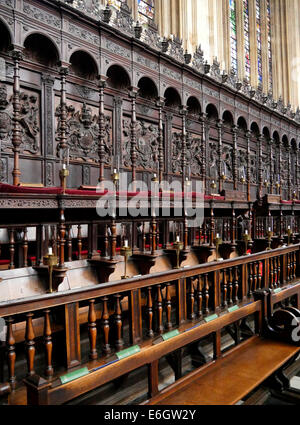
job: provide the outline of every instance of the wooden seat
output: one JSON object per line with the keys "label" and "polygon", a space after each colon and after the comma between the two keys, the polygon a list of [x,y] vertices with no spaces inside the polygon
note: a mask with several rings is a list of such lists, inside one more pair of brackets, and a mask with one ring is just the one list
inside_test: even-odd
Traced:
{"label": "wooden seat", "polygon": [[167,389],[151,399],[147,404],[156,405],[234,405],[243,398],[284,365],[300,351],[300,348],[289,344],[255,337],[249,340],[236,350],[211,365],[184,377]]}

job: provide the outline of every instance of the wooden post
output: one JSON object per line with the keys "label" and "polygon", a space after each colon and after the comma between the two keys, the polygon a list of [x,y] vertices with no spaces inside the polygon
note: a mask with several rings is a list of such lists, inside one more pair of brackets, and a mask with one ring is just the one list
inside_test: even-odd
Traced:
{"label": "wooden post", "polygon": [[22,52],[15,50],[11,53],[14,61],[13,91],[13,126],[12,141],[14,157],[14,162],[12,174],[13,176],[13,185],[17,186],[20,182],[20,178],[21,174],[19,167],[19,163],[20,147],[22,140],[20,125],[20,113],[21,109],[20,100],[20,77],[19,64],[22,59]]}
{"label": "wooden post", "polygon": [[158,394],[158,385],[159,381],[158,377],[159,367],[159,360],[156,360],[149,364],[148,365],[148,396],[151,398]]}
{"label": "wooden post", "polygon": [[129,299],[130,329],[130,341],[132,345],[136,345],[141,341],[143,336],[142,331],[142,316],[141,293],[141,289],[130,291]]}
{"label": "wooden post", "polygon": [[52,384],[41,377],[35,374],[35,375],[28,377],[23,381],[27,389],[27,405],[49,405],[48,391]]}
{"label": "wooden post", "polygon": [[251,132],[247,131],[246,133],[247,147],[247,199],[249,203],[251,200],[251,165],[250,167],[251,161],[251,153],[250,146]]}
{"label": "wooden post", "polygon": [[186,174],[185,176],[186,164],[186,136],[187,138],[186,129],[186,119],[187,111],[186,106],[182,106],[181,108],[182,122],[182,150],[181,154],[182,172],[182,190],[184,190],[185,184],[185,180]]}
{"label": "wooden post", "polygon": [[104,79],[103,77],[99,77],[99,137],[98,135],[99,143],[99,181],[100,183],[104,181],[104,167],[105,147],[105,123],[104,100],[104,94],[105,82],[106,78]]}
{"label": "wooden post", "polygon": [[165,98],[161,97],[160,96],[157,100],[157,105],[159,109],[159,116],[158,137],[158,151],[159,171],[159,180],[160,184],[163,180],[164,166],[164,145],[163,124],[163,113],[162,108],[163,110]]}
{"label": "wooden post", "polygon": [[131,130],[131,149],[130,149],[132,168],[132,184],[133,182],[132,188],[133,192],[135,191],[136,171],[136,160],[137,156],[136,147],[137,140],[136,139],[136,128],[137,124],[136,111],[136,97],[139,89],[135,87],[131,87],[129,91],[129,97],[131,98],[132,106]]}
{"label": "wooden post", "polygon": [[66,365],[68,369],[78,366],[81,362],[80,334],[79,313],[79,307],[78,303],[73,303],[64,305],[65,317],[65,333],[66,355]]}

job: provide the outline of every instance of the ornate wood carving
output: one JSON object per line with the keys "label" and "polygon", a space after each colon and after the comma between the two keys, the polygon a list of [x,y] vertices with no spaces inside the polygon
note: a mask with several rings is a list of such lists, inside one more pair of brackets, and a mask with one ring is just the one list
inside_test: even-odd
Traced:
{"label": "ornate wood carving", "polygon": [[[158,166],[159,150],[159,128],[156,124],[148,123],[142,119],[136,122],[136,130],[135,135],[136,139],[135,150],[135,163],[137,168],[140,168],[152,170],[157,170]],[[131,149],[132,139],[132,133],[131,120],[126,117],[123,121],[123,141],[124,145],[123,152],[124,163],[125,167],[131,167],[132,163],[132,153]]]}
{"label": "ornate wood carving", "polygon": [[[83,103],[80,109],[76,109],[77,105],[74,104],[66,106],[66,125],[65,123],[66,145],[70,151],[70,160],[80,160],[86,162],[99,162],[97,155],[99,147],[98,138],[99,140],[99,119],[96,113],[95,115],[92,108]],[[101,151],[101,155],[104,164],[110,164],[112,151],[111,144],[111,119],[109,115],[105,115],[102,119],[104,125],[102,131],[104,135]],[[61,106],[56,108],[56,116],[58,117],[57,132],[56,132],[58,142],[61,138],[61,128],[62,124],[61,117]],[[59,152],[59,143],[56,150]]]}
{"label": "ornate wood carving", "polygon": [[[40,150],[40,124],[39,101],[39,97],[35,92],[28,90],[23,91],[18,93],[18,112],[17,135],[18,138],[17,145],[18,152],[27,152],[33,154],[38,154]],[[15,149],[12,143],[16,138],[13,106],[15,95],[10,95],[11,87],[1,83],[0,88],[0,136],[1,150],[8,152]]]}

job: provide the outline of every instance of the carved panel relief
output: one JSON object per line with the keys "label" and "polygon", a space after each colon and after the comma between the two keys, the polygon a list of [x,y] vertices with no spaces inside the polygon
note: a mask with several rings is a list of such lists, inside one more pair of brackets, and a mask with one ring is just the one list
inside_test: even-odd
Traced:
{"label": "carved panel relief", "polygon": [[209,145],[209,175],[211,179],[216,180],[218,179],[218,149],[217,142],[210,142]]}
{"label": "carved panel relief", "polygon": [[[36,154],[40,153],[40,98],[38,94],[29,90],[22,90],[20,94],[20,125],[22,141],[21,147],[21,152],[25,153],[28,152],[32,154]],[[12,120],[13,113],[12,98],[12,87],[1,83],[0,88],[0,129],[1,151],[10,151],[12,148],[12,131],[13,127]]]}
{"label": "carved panel relief", "polygon": [[[156,170],[158,167],[158,126],[154,124],[145,122],[146,121],[142,120],[137,122],[136,129],[136,153],[137,157],[136,160],[136,164],[137,168]],[[131,122],[130,118],[125,118],[123,121],[123,158],[125,167],[131,167],[131,156],[130,152],[131,148]]]}
{"label": "carved panel relief", "polygon": [[255,152],[251,152],[250,157],[250,183],[255,184],[257,184],[258,180],[258,164],[257,157]]}
{"label": "carved panel relief", "polygon": [[[70,160],[80,160],[86,162],[98,162],[98,138],[99,134],[98,113],[98,109],[88,105],[77,102],[72,102],[72,104],[67,105],[67,141],[70,152]],[[112,138],[112,118],[110,113],[106,112],[105,119],[105,164],[109,165],[111,162],[112,146],[111,142]],[[56,141],[59,142],[60,126],[60,107],[59,105],[60,99],[56,96],[56,115],[57,119],[56,130]]]}
{"label": "carved panel relief", "polygon": [[171,140],[172,148],[172,154],[171,169],[172,173],[181,173],[182,171],[182,134],[178,132],[173,132],[172,135],[172,142]]}
{"label": "carved panel relief", "polygon": [[233,180],[233,160],[232,162],[233,154],[233,149],[231,146],[223,144],[222,148],[221,161],[221,168],[224,173],[225,171],[225,174],[228,180]]}
{"label": "carved panel relief", "polygon": [[187,165],[189,165],[191,170],[191,175],[196,176],[204,176],[204,145],[201,139],[198,135],[189,134],[187,138],[187,153],[186,155]]}
{"label": "carved panel relief", "polygon": [[8,169],[7,158],[1,158],[0,161],[0,182],[8,182]]}
{"label": "carved panel relief", "polygon": [[240,182],[242,178],[246,179],[247,173],[247,151],[243,149],[238,149],[237,155],[238,171],[238,178]]}

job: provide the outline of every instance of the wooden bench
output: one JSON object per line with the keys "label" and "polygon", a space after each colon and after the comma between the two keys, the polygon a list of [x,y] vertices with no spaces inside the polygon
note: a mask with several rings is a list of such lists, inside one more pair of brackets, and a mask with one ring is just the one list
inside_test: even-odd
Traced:
{"label": "wooden bench", "polygon": [[223,358],[188,375],[161,392],[145,404],[151,405],[233,405],[240,401],[275,372],[281,369],[300,352],[300,348],[286,343],[264,339],[258,336],[252,338],[239,346],[236,350],[232,351],[227,355],[225,354]]}

